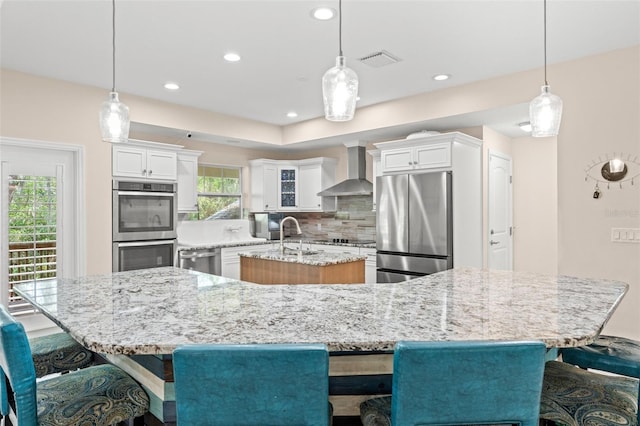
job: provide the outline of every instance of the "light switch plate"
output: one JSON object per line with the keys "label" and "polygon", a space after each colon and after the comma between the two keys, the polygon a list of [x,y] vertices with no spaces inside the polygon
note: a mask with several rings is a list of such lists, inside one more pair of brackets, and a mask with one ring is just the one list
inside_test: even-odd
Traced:
{"label": "light switch plate", "polygon": [[640,228],[611,228],[611,241],[619,243],[633,243],[640,244]]}

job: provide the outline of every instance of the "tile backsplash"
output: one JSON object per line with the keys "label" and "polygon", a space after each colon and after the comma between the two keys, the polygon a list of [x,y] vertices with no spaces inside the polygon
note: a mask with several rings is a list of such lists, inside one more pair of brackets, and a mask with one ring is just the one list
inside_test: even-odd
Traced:
{"label": "tile backsplash", "polygon": [[289,215],[298,219],[304,238],[321,239],[346,238],[352,240],[376,240],[376,212],[372,211],[373,205],[372,195],[364,196],[341,196],[337,198],[337,212],[308,213],[293,212]]}

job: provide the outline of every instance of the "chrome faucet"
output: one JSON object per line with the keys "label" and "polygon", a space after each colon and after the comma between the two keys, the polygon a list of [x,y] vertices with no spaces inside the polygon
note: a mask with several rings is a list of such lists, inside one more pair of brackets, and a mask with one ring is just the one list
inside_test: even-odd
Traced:
{"label": "chrome faucet", "polygon": [[283,237],[284,235],[283,226],[285,221],[290,220],[291,220],[295,223],[296,227],[297,234],[302,234],[298,221],[293,217],[292,216],[288,216],[284,218],[283,218],[280,223],[280,254],[283,255],[284,253]]}

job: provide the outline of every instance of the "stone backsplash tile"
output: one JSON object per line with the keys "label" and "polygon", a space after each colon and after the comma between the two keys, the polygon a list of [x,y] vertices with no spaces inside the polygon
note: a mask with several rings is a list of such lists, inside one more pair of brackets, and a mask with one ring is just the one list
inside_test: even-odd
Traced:
{"label": "stone backsplash tile", "polygon": [[296,212],[289,214],[298,220],[305,238],[321,239],[344,238],[352,240],[376,240],[376,214],[373,208],[372,196],[343,196],[338,198],[337,207],[337,212],[315,213],[300,213]]}

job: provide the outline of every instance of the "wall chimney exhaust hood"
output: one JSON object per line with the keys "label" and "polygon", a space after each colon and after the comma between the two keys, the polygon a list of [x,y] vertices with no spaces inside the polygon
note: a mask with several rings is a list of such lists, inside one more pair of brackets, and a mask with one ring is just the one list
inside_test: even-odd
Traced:
{"label": "wall chimney exhaust hood", "polygon": [[318,193],[317,196],[342,196],[365,195],[371,195],[373,192],[373,184],[366,179],[366,151],[365,146],[360,146],[360,142],[353,142],[351,143],[346,143],[348,163],[347,166],[347,173],[348,179],[341,182]]}

